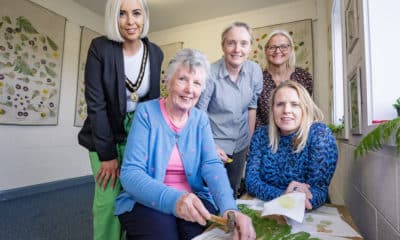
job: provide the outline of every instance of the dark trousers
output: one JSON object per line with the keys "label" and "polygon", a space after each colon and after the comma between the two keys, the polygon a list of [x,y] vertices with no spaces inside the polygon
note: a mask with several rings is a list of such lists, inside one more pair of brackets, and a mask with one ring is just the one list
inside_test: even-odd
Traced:
{"label": "dark trousers", "polygon": [[[206,226],[203,226],[197,223],[189,222],[182,219],[178,218],[173,215],[166,214],[138,203],[136,203],[132,211],[119,215],[119,219],[123,230],[126,230],[126,239],[129,240],[184,240],[189,240],[200,234],[205,230]],[[205,200],[201,200],[210,213],[217,214],[217,211],[212,204]]]}
{"label": "dark trousers", "polygon": [[246,148],[237,153],[233,153],[233,156],[229,155],[229,157],[233,159],[233,162],[230,163],[226,163],[225,165],[232,190],[233,190],[235,199],[240,195],[239,190],[240,184],[243,176],[245,164],[246,163],[248,147],[246,147]]}

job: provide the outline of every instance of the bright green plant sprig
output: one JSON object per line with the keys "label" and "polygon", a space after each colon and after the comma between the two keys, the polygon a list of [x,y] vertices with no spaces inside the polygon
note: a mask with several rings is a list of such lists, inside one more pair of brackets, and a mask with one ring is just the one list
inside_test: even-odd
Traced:
{"label": "bright green plant sprig", "polygon": [[400,117],[391,120],[387,122],[383,123],[378,126],[373,130],[366,135],[359,143],[356,147],[354,151],[355,159],[365,154],[369,151],[376,151],[382,148],[382,144],[388,140],[392,133],[395,133],[395,140],[397,153],[400,153]]}
{"label": "bright green plant sprig", "polygon": [[251,218],[256,232],[257,240],[318,240],[318,238],[310,238],[310,234],[306,232],[291,233],[291,226],[284,224],[278,224],[276,220],[261,217],[260,213],[254,210],[250,209],[244,204],[240,204],[238,207],[242,213],[246,214]]}
{"label": "bright green plant sprig", "polygon": [[397,109],[400,108],[400,96],[399,99],[398,97],[394,103],[393,102],[393,107]]}

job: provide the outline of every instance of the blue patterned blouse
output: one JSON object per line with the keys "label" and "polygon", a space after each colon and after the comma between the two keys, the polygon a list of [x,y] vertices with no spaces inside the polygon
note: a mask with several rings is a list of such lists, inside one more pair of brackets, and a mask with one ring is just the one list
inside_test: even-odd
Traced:
{"label": "blue patterned blouse", "polygon": [[250,147],[250,151],[246,169],[246,174],[245,181],[247,192],[251,195],[266,201],[273,199],[283,194],[291,181],[296,181],[309,184],[312,195],[311,204],[314,209],[325,203],[328,196],[328,188],[336,167],[336,163],[338,155],[336,143],[333,135],[329,128],[323,123],[313,123],[310,130],[306,145],[302,151],[298,153],[294,153],[292,143],[295,133],[285,136],[281,136],[279,143],[277,153],[272,153],[269,145],[268,126],[260,126],[254,133]]}

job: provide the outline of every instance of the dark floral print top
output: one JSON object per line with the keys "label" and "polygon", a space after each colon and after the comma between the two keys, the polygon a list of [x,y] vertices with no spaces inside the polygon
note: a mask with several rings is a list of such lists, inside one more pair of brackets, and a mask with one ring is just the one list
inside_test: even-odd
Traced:
{"label": "dark floral print top", "polygon": [[[263,72],[263,89],[258,99],[257,110],[256,126],[265,125],[269,125],[269,111],[270,113],[269,104],[271,95],[273,90],[277,87],[275,83],[272,78],[271,74],[265,69]],[[294,72],[291,74],[290,79],[299,83],[303,85],[308,91],[312,96],[313,87],[313,83],[311,74],[305,70],[299,67],[296,67]]]}

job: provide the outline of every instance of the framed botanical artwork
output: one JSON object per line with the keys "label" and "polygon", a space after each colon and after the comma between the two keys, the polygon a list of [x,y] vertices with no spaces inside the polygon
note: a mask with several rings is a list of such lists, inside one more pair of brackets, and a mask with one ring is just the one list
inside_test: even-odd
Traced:
{"label": "framed botanical artwork", "polygon": [[166,87],[165,82],[165,72],[171,59],[175,54],[178,50],[182,49],[183,45],[183,42],[176,42],[174,43],[166,44],[164,45],[160,45],[161,50],[163,51],[164,57],[161,67],[161,75],[160,77],[161,81],[160,85],[161,91],[161,96],[164,97],[167,95]]}
{"label": "framed botanical artwork", "polygon": [[349,107],[348,107],[350,123],[350,131],[353,135],[357,135],[362,134],[362,124],[361,101],[361,88],[360,83],[361,85],[360,77],[361,79],[360,73],[360,69],[358,66],[353,73],[350,76],[348,83],[348,87]]}
{"label": "framed botanical artwork", "polygon": [[12,1],[0,0],[0,114],[0,124],[31,125],[57,125],[58,119],[62,64],[64,41],[64,36],[66,20],[65,18],[35,4],[30,1],[24,0],[14,0]]}
{"label": "framed botanical artwork", "polygon": [[101,35],[100,34],[86,27],[81,27],[81,32],[80,49],[78,65],[78,75],[77,88],[75,108],[75,115],[74,126],[79,127],[83,126],[83,124],[87,116],[87,106],[84,93],[85,89],[85,82],[84,75],[87,55],[91,40]]}
{"label": "framed botanical artwork", "polygon": [[346,48],[348,53],[351,53],[353,49],[359,38],[359,34],[358,15],[357,0],[349,0],[345,11],[346,36]]}
{"label": "framed botanical artwork", "polygon": [[249,59],[254,61],[258,63],[263,70],[266,66],[266,61],[264,49],[268,35],[274,30],[286,30],[290,34],[293,39],[294,43],[294,47],[296,55],[296,65],[301,67],[312,74],[313,74],[313,46],[312,27],[312,23],[311,19],[304,20],[280,24],[256,28],[253,29],[254,40],[253,42],[252,51],[249,56]]}

